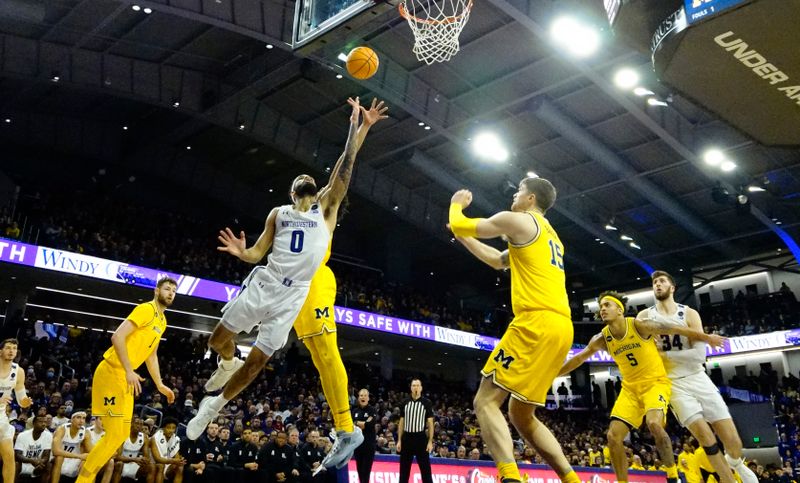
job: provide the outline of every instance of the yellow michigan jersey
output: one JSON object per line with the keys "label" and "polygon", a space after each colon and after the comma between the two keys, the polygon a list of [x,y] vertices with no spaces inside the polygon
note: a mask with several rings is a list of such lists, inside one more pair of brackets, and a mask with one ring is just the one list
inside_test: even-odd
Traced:
{"label": "yellow michigan jersey", "polygon": [[626,331],[624,336],[618,339],[612,335],[609,326],[605,326],[602,331],[609,353],[619,368],[623,382],[627,384],[644,381],[650,379],[666,378],[667,376],[663,363],[656,346],[652,338],[645,339],[636,331],[634,318],[629,317],[625,319],[626,325]]}
{"label": "yellow michigan jersey", "polygon": [[517,315],[523,312],[544,310],[558,313],[566,317],[571,317],[568,298],[565,285],[564,258],[564,248],[557,234],[545,217],[535,212],[527,212],[538,226],[538,234],[533,240],[522,245],[508,244],[511,284],[511,297],[513,313]]}
{"label": "yellow michigan jersey", "polygon": [[609,326],[604,327],[602,331],[608,351],[618,366],[622,377],[622,390],[612,410],[611,417],[622,421],[635,428],[640,426],[643,418],[648,411],[656,409],[662,412],[665,419],[671,393],[671,385],[656,346],[652,338],[645,339],[636,331],[634,318],[625,318],[626,330],[624,335],[618,339],[612,335]]}
{"label": "yellow michigan jersey", "polygon": [[481,371],[484,377],[492,377],[495,384],[509,392],[516,399],[530,404],[545,405],[546,396],[565,359],[573,341],[573,326],[566,292],[563,259],[563,247],[556,233],[545,218],[538,213],[528,212],[539,229],[537,237],[522,245],[509,244],[509,262],[511,270],[511,297],[514,317]]}
{"label": "yellow michigan jersey", "polygon": [[[134,371],[148,358],[157,347],[159,341],[163,335],[167,326],[165,315],[157,310],[153,301],[137,305],[127,318],[137,327],[128,337],[125,342],[131,367]],[[113,346],[105,352],[103,358],[115,367],[121,368],[122,365]]]}

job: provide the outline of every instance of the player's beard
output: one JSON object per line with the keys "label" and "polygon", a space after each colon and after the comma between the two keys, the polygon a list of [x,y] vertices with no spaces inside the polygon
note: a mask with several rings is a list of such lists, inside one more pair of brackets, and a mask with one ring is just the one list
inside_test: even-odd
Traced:
{"label": "player's beard", "polygon": [[172,302],[168,300],[168,298],[164,296],[160,295],[159,294],[158,299],[159,304],[163,306],[163,307],[167,307],[171,306]]}
{"label": "player's beard", "polygon": [[296,198],[302,198],[310,196],[315,196],[317,193],[317,189],[316,185],[310,182],[303,182],[296,185],[294,189],[294,193]]}
{"label": "player's beard", "polygon": [[654,292],[654,295],[657,300],[662,302],[667,300],[669,299],[671,294],[669,290],[665,290],[660,293],[658,292]]}

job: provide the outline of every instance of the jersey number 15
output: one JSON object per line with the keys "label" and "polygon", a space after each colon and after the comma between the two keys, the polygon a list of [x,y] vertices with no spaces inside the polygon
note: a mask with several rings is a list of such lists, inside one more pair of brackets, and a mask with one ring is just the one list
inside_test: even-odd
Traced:
{"label": "jersey number 15", "polygon": [[551,264],[561,270],[564,270],[562,249],[561,245],[552,240],[549,240],[549,244],[551,252]]}

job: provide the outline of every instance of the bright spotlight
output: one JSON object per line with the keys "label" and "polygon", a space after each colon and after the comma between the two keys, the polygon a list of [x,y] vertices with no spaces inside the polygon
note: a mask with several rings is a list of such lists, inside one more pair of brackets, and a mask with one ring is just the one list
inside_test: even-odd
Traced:
{"label": "bright spotlight", "polygon": [[661,107],[667,107],[668,103],[653,97],[652,97],[647,100],[647,102],[650,106]]}
{"label": "bright spotlight", "polygon": [[629,236],[623,234],[623,235],[620,236],[620,239],[624,241],[633,241],[633,239]]}
{"label": "bright spotlight", "polygon": [[343,62],[346,62],[348,57],[347,56],[345,53],[339,53],[337,57],[337,59]]}
{"label": "bright spotlight", "polygon": [[556,43],[565,48],[571,53],[577,57],[586,57],[592,55],[599,47],[600,39],[596,30],[591,26],[582,23],[571,17],[560,17],[551,24],[551,36]]}
{"label": "bright spotlight", "polygon": [[150,14],[152,13],[152,9],[148,7],[145,7],[143,10],[144,13],[146,14]]}
{"label": "bright spotlight", "polygon": [[617,231],[618,229],[618,228],[610,223],[609,223],[605,225],[605,229],[608,231]]}
{"label": "bright spotlight", "polygon": [[634,242],[630,242],[629,245],[631,247],[638,250],[641,250],[641,246],[640,246]]}
{"label": "bright spotlight", "polygon": [[539,177],[536,173],[532,171],[528,171],[526,174],[528,178],[537,178]]}
{"label": "bright spotlight", "polygon": [[134,5],[130,8],[132,8],[132,10],[136,11],[140,11],[141,9],[142,8],[138,5]]}
{"label": "bright spotlight", "polygon": [[497,162],[502,162],[508,159],[509,154],[507,150],[502,144],[501,140],[493,133],[487,132],[476,135],[473,142],[473,148],[476,154],[484,158]]}
{"label": "bright spotlight", "polygon": [[703,156],[705,163],[711,166],[716,166],[722,163],[725,159],[724,153],[721,150],[712,148],[706,151]]}
{"label": "bright spotlight", "polygon": [[753,192],[762,192],[766,191],[763,187],[754,185],[750,185],[752,186],[748,186],[748,191],[752,193]]}
{"label": "bright spotlight", "polygon": [[635,95],[639,96],[641,97],[650,95],[654,95],[655,93],[643,87],[636,87],[633,91]]}
{"label": "bright spotlight", "polygon": [[736,168],[736,164],[730,160],[726,160],[720,165],[720,169],[725,172],[729,172],[734,170]]}
{"label": "bright spotlight", "polygon": [[624,90],[629,90],[634,88],[638,84],[639,80],[639,75],[634,69],[625,67],[627,68],[622,68],[617,71],[614,76],[614,82],[617,87]]}

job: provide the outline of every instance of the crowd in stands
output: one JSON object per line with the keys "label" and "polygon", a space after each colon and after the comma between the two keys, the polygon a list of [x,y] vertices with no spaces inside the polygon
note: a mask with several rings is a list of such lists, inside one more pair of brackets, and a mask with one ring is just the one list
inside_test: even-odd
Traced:
{"label": "crowd in stands", "polygon": [[[197,444],[181,441],[181,453],[195,481],[215,481],[202,478],[202,474],[219,476],[219,471],[259,461],[261,470],[272,468],[265,458],[257,459],[264,447],[317,448],[319,461],[330,445],[327,436],[333,425],[314,366],[293,346],[271,364],[245,392],[227,406],[217,422]],[[13,408],[12,421],[19,431],[32,426],[33,415],[44,415],[50,430],[68,421],[72,413],[90,405],[91,374],[108,342],[108,333],[62,328],[58,338],[36,340],[31,327],[20,332],[20,364],[27,373],[29,393],[35,403],[29,411]],[[151,435],[171,417],[184,424],[194,415],[203,396],[203,384],[215,367],[214,360],[206,358],[206,338],[175,330],[168,333],[159,350],[163,379],[175,391],[176,403],[168,406],[147,378],[135,412],[144,416],[144,432]],[[471,410],[472,391],[459,384],[424,378],[424,394],[434,402],[436,443],[433,452],[435,457],[491,460],[482,440],[480,427]],[[605,442],[609,419],[607,409],[567,410],[563,408],[537,412],[561,443],[571,463],[577,466],[609,467],[610,463]],[[764,482],[785,483],[795,482],[794,469],[800,455],[800,397],[797,377],[788,377],[774,385],[771,374],[764,373],[755,378],[756,385],[774,395],[778,410],[784,468],[753,466]],[[378,368],[361,364],[347,366],[354,395],[360,387],[368,388],[380,419],[376,421],[376,452],[395,455],[400,402],[408,393],[407,375],[396,373],[391,382],[382,378]],[[653,441],[647,432],[633,431],[628,458],[632,468],[659,469],[660,465]],[[684,471],[691,471],[703,457],[696,457],[697,446],[670,416],[668,430],[674,439],[674,450],[690,462]],[[521,462],[542,463],[541,457],[515,434],[515,457]],[[253,461],[230,455],[243,447],[249,448]],[[308,471],[297,458],[297,470]],[[205,460],[211,452],[213,461]],[[265,480],[276,481],[267,475]]]}

